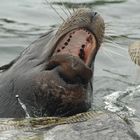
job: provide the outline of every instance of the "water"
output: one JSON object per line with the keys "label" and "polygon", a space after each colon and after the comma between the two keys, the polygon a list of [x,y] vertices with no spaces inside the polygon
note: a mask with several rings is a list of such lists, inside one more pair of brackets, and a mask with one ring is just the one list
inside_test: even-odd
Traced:
{"label": "water", "polygon": [[[140,1],[138,0],[77,0],[75,3],[75,0],[65,0],[66,8],[76,7],[74,8],[83,7],[89,7],[102,15],[105,21],[106,25],[106,33],[104,42],[97,56],[95,65],[94,80],[94,101],[93,106],[101,109],[105,108],[113,112],[125,115],[131,119],[136,126],[136,130],[140,135],[140,128],[139,130],[140,122],[140,95],[139,87],[140,79],[140,69],[138,66],[134,65],[129,56],[128,51],[128,46],[133,42],[140,40],[140,7],[139,9]],[[17,56],[19,55],[19,53],[42,34],[46,32],[51,28],[62,22],[62,20],[46,2],[45,0],[26,0],[22,1],[16,0],[1,0],[0,9],[0,65],[6,64]],[[16,130],[14,131],[7,131],[1,132],[1,138],[5,140],[17,136],[17,139],[21,138],[26,139],[26,137],[30,137],[32,139],[43,139],[41,134],[37,132],[29,132],[27,133]],[[62,17],[67,17],[67,16],[62,9],[65,9],[67,13],[68,13],[63,4],[58,0],[56,0],[54,6]],[[71,11],[73,9],[68,9]]]}
{"label": "water", "polygon": [[24,111],[26,115],[26,118],[30,118],[30,116],[28,112],[25,104],[23,103],[22,102],[19,97],[19,95],[16,95],[17,100],[20,105]]}

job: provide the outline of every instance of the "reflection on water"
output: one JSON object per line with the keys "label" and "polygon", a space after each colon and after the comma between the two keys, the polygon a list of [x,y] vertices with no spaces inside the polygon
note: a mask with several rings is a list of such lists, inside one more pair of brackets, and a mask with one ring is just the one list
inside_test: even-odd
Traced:
{"label": "reflection on water", "polygon": [[[105,21],[106,25],[106,33],[104,42],[98,54],[95,65],[94,92],[94,105],[104,108],[103,98],[104,96],[111,97],[110,100],[111,101],[113,97],[107,95],[115,92],[118,93],[118,91],[126,91],[127,87],[131,85],[133,89],[136,83],[136,77],[138,77],[136,71],[137,67],[132,63],[128,54],[128,47],[131,43],[140,39],[140,7],[139,9],[140,1],[138,0],[77,0],[79,1],[71,0],[65,0],[63,3],[58,0],[50,0],[53,6],[58,12],[61,16],[66,17],[74,10],[79,7],[89,7],[102,15]],[[42,34],[48,31],[50,27],[55,27],[57,24],[62,22],[62,20],[59,16],[48,3],[44,0],[26,0],[22,1],[14,0],[11,1],[7,0],[1,0],[0,9],[0,65],[7,63],[13,59],[25,48],[33,41],[37,38]],[[118,96],[120,102],[118,104],[121,106],[130,108],[125,112],[129,112],[131,108],[135,110],[135,115],[140,116],[140,111],[139,107],[140,103],[140,97],[137,91],[133,91],[131,94],[133,98],[130,99],[130,96],[126,96],[122,98],[122,96]],[[2,136],[7,135],[7,139],[12,136],[21,132],[17,132],[3,132]],[[32,134],[35,136],[37,134],[29,133],[32,138]]]}

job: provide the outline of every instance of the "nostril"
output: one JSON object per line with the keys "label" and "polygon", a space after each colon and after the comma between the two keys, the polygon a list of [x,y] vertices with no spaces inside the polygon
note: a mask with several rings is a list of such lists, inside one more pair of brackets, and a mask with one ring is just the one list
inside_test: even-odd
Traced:
{"label": "nostril", "polygon": [[98,13],[97,12],[93,12],[92,14],[92,18],[94,18]]}
{"label": "nostril", "polygon": [[91,14],[91,23],[95,17],[96,19],[96,16],[99,14],[97,12],[93,12],[89,14]]}

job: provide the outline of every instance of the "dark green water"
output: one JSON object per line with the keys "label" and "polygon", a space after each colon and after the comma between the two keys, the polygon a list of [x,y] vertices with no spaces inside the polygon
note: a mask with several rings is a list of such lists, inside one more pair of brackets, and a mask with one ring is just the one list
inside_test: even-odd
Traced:
{"label": "dark green water", "polygon": [[[106,26],[105,40],[97,56],[95,65],[94,92],[94,105],[101,107],[103,109],[105,105],[103,101],[103,97],[112,93],[116,91],[125,91],[128,87],[135,88],[134,84],[138,84],[140,80],[140,72],[139,67],[135,66],[131,60],[128,54],[128,46],[133,42],[140,40],[140,1],[138,0],[73,0],[65,0],[63,3],[58,0],[56,0],[53,5],[60,15],[67,17],[65,13],[69,14],[68,9],[72,12],[72,8],[84,7],[88,7],[101,14],[105,20]],[[19,53],[42,34],[48,31],[49,27],[54,27],[58,24],[62,22],[61,18],[54,11],[52,7],[43,0],[26,0],[22,1],[16,0],[1,0],[0,9],[0,65],[7,63],[19,55]],[[125,112],[130,118],[136,116],[140,117],[140,101],[139,90],[137,93],[134,91],[131,96],[125,96],[120,100],[124,103],[123,106],[128,105],[132,110],[136,111],[130,115],[130,110],[125,110],[118,108],[118,112]],[[35,136],[37,132],[27,134],[23,132],[12,131],[0,132],[0,140],[12,138],[13,139],[17,139],[13,136],[20,134],[24,136],[24,135]],[[37,140],[40,138],[41,140],[41,136],[37,136]],[[140,126],[139,121],[135,122]],[[140,133],[139,127],[136,130]]]}

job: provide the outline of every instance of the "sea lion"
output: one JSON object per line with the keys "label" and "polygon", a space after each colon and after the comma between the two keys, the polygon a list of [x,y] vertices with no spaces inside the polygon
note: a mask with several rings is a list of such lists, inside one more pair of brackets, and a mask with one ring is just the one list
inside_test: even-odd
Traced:
{"label": "sea lion", "polygon": [[29,116],[33,117],[48,116],[67,116],[86,111],[91,107],[92,95],[92,90],[90,82],[93,75],[94,61],[103,39],[105,26],[103,18],[99,14],[88,9],[79,9],[71,15],[59,28],[58,31],[52,30],[42,36],[21,53],[19,57],[18,57],[8,64],[0,67],[1,72],[0,79],[0,117],[10,117],[15,118],[26,117],[26,110]]}
{"label": "sea lion", "polygon": [[128,50],[131,60],[136,64],[140,66],[140,41],[137,41],[133,43],[129,46]]}

